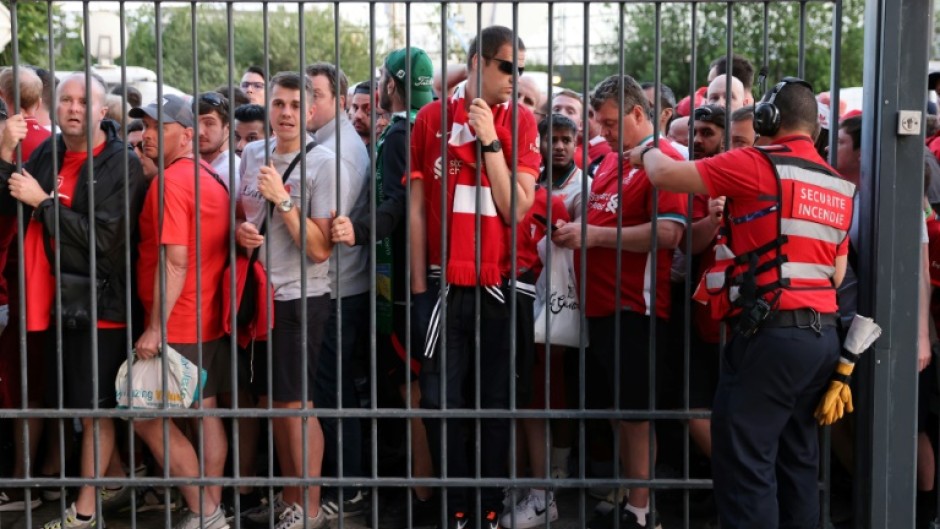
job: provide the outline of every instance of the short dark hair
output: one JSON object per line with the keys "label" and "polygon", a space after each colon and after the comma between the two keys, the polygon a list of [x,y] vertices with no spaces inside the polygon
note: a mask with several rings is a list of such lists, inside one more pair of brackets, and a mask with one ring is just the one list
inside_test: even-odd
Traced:
{"label": "short dark hair", "polygon": [[818,105],[812,89],[807,85],[789,82],[776,95],[774,102],[780,113],[780,129],[805,132],[815,137],[818,126]]}
{"label": "short dark hair", "polygon": [[142,119],[133,119],[128,122],[126,129],[126,133],[129,134],[133,132],[142,131],[144,130],[144,125]]}
{"label": "short dark hair", "polygon": [[[323,76],[332,81],[330,85],[333,97],[341,96],[345,97],[348,91],[348,79],[343,71],[332,64],[324,62],[317,62],[306,67],[305,74],[309,77]],[[338,77],[339,83],[338,88],[336,81]]]}
{"label": "short dark hair", "polygon": [[246,73],[253,73],[259,75],[263,79],[267,79],[265,72],[260,66],[254,65],[249,65],[245,70],[243,74]]}
{"label": "short dark hair", "polygon": [[235,108],[234,115],[235,120],[242,122],[254,122],[259,121],[263,122],[265,119],[265,110],[263,106],[255,104],[244,104]]}
{"label": "short dark hair", "polygon": [[[142,94],[137,88],[130,86],[126,86],[127,102],[132,108],[139,108],[142,104]],[[111,89],[111,94],[122,96],[124,92],[124,87],[120,83]]]}
{"label": "short dark hair", "polygon": [[[739,79],[742,83],[746,92],[751,90],[753,86],[754,76],[754,66],[749,60],[735,53],[732,58],[732,62],[731,75]],[[710,63],[709,70],[715,68],[718,75],[727,74],[727,56],[723,55]]]}
{"label": "short dark hair", "polygon": [[[250,102],[246,94],[241,89],[238,85],[231,87],[233,96],[230,106],[236,108],[242,105]],[[230,85],[221,85],[216,87],[214,91],[222,95],[228,99],[229,95]]]}
{"label": "short dark hair", "polygon": [[858,150],[861,143],[861,136],[862,116],[857,115],[842,120],[838,128],[842,130],[852,138],[853,150]]}
{"label": "short dark hair", "polygon": [[[676,99],[673,90],[668,86],[661,83],[660,86],[660,105],[661,109],[675,109],[676,105]],[[655,89],[655,82],[641,82],[641,88],[645,90],[650,89]]]}
{"label": "short dark hair", "polygon": [[[483,29],[479,35],[480,51],[483,58],[490,59],[494,57],[501,47],[508,44],[511,45],[515,39],[518,50],[526,50],[525,46],[521,38],[515,37],[512,30],[504,26],[494,25]],[[478,39],[475,35],[469,45],[467,56],[467,64],[468,68],[472,66],[472,61],[478,50]]]}
{"label": "short dark hair", "polygon": [[270,82],[270,87],[279,86],[287,89],[305,91],[308,98],[312,98],[313,94],[313,89],[311,80],[297,72],[279,72],[273,76]]}
{"label": "short dark hair", "polygon": [[649,120],[653,119],[651,106],[645,93],[635,79],[628,75],[620,76],[612,75],[600,82],[595,88],[591,96],[591,104],[595,111],[599,110],[602,105],[608,101],[612,101],[619,105],[620,94],[623,94],[624,111],[628,112],[636,106],[640,106]]}
{"label": "short dark hair", "polygon": [[700,121],[709,123],[725,129],[726,113],[725,107],[714,104],[708,104],[700,107],[696,108],[693,114],[693,121]]}
{"label": "short dark hair", "polygon": [[229,102],[225,96],[215,91],[201,93],[197,98],[197,115],[202,116],[213,112],[217,114],[224,125],[229,125]]}
{"label": "short dark hair", "polygon": [[736,123],[747,121],[753,121],[754,115],[754,107],[749,105],[735,110],[731,115],[731,122]]}
{"label": "short dark hair", "polygon": [[373,94],[372,85],[372,81],[367,80],[356,84],[354,90],[353,94]]}
{"label": "short dark hair", "polygon": [[574,121],[562,114],[551,114],[551,120],[547,117],[538,124],[538,133],[540,137],[545,137],[550,136],[549,123],[551,121],[552,130],[559,129],[569,129],[576,137],[578,133],[578,128]]}

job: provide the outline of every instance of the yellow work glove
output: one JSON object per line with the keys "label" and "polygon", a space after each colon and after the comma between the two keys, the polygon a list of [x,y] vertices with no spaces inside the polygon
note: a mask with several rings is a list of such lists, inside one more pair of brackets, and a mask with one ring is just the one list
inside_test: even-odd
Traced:
{"label": "yellow work glove", "polygon": [[854,368],[854,363],[840,361],[837,365],[828,389],[819,404],[815,413],[815,417],[821,425],[830,425],[842,418],[844,414],[853,412],[852,398],[849,380]]}

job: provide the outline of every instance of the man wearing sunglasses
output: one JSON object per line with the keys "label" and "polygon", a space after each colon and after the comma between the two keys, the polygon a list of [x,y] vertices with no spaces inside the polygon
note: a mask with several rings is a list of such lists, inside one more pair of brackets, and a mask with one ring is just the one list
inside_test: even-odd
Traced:
{"label": "man wearing sunglasses", "polygon": [[[230,160],[233,156],[229,148],[229,108],[228,99],[216,92],[205,92],[198,97],[198,141],[200,157],[211,166],[225,185],[229,187],[230,171]],[[238,189],[238,175],[236,171],[235,189]]]}
{"label": "man wearing sunglasses", "polygon": [[[440,323],[446,326],[446,350],[438,351],[431,330],[421,374],[422,407],[436,409],[446,403],[448,409],[468,407],[463,392],[476,361],[473,351],[479,346],[485,388],[478,397],[483,408],[507,409],[510,403],[510,295],[508,284],[512,254],[508,240],[513,219],[520,222],[533,203],[541,160],[534,117],[523,105],[511,103],[516,97],[515,77],[524,71],[525,47],[509,28],[494,26],[485,29],[469,46],[467,83],[456,88],[452,97],[426,105],[418,113],[413,131],[411,180],[413,294],[425,294],[429,280],[447,270],[447,312]],[[503,494],[495,486],[482,489],[480,513],[467,510],[474,504],[472,491],[462,487],[447,488],[450,527],[463,527],[474,517],[486,528],[498,526]],[[479,464],[483,477],[506,476],[509,450],[509,420],[483,418],[480,422],[483,441]],[[471,467],[465,449],[471,434],[462,420],[447,420],[447,467],[449,476],[469,476]],[[426,420],[431,450],[440,456],[442,419]],[[475,343],[475,317],[483,319],[479,343]],[[476,287],[482,287],[481,313],[475,311]],[[446,223],[448,245],[442,249],[442,227]],[[441,395],[440,378],[447,377],[447,395]],[[441,117],[446,112],[448,130],[441,130]],[[441,159],[442,142],[448,146],[446,161]],[[476,251],[477,232],[481,249],[478,257]],[[442,205],[442,197],[446,197],[446,210]],[[518,135],[511,133],[516,124]]]}

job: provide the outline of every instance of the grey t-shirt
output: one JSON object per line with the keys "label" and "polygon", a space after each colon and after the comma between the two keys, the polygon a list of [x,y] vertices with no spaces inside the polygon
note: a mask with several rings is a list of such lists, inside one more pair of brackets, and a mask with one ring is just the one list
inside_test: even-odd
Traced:
{"label": "grey t-shirt", "polygon": [[239,177],[238,173],[239,163],[239,159],[232,150],[227,150],[219,154],[211,164],[213,168],[220,177],[225,186],[229,187],[230,169],[230,159],[235,157],[235,165],[236,171],[234,188],[239,190]]}
{"label": "grey t-shirt", "polygon": [[[368,218],[371,184],[371,163],[367,148],[351,123],[344,114],[339,116],[339,127],[341,159],[340,180],[344,186],[348,186],[348,193],[338,208],[337,215],[345,215],[355,219]],[[344,244],[334,246],[330,262],[330,271],[331,297],[335,299],[337,291],[336,272],[338,263],[340,284],[339,293],[341,298],[364,293],[369,291],[370,286],[368,245],[349,247]],[[316,131],[314,135],[319,145],[336,153],[337,120],[334,119]]]}
{"label": "grey t-shirt", "polygon": [[[269,273],[275,289],[275,300],[282,301],[302,298],[301,283],[302,268],[306,265],[306,297],[319,296],[330,292],[328,275],[329,262],[316,263],[303,254],[300,247],[294,242],[279,213],[273,212],[265,234],[265,242],[259,249],[259,259]],[[305,168],[299,162],[291,172],[285,186],[290,194],[295,207],[301,206],[301,188],[305,185],[306,217],[314,219],[329,219],[336,202],[336,164],[333,152],[318,145],[307,154]],[[258,177],[260,168],[264,165],[264,141],[249,143],[243,150],[240,167],[240,184],[238,196],[245,213],[247,221],[260,226],[265,217],[268,203],[258,191]],[[276,138],[272,138],[270,144],[270,158],[277,170],[282,176],[299,151],[283,154],[275,153]],[[270,245],[270,262],[266,258],[266,245]]]}

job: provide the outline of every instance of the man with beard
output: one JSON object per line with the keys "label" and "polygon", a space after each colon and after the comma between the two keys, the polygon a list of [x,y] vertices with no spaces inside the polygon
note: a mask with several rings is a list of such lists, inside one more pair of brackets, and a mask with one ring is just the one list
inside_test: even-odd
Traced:
{"label": "man with beard", "polygon": [[235,149],[235,154],[240,157],[246,145],[254,141],[263,140],[265,136],[265,110],[263,106],[254,104],[246,104],[236,108],[234,113],[235,123],[234,127]]}
{"label": "man with beard", "polygon": [[725,117],[726,113],[724,108],[713,103],[696,109],[694,113],[693,159],[697,160],[717,155],[724,150]]}
{"label": "man with beard", "polygon": [[[198,100],[198,147],[199,153],[203,160],[208,163],[219,176],[224,185],[229,186],[230,172],[230,166],[232,154],[229,148],[229,108],[228,99],[216,92],[206,92],[199,95]],[[238,189],[238,181],[236,172],[235,189]]]}
{"label": "man with beard", "polygon": [[[391,124],[377,140],[375,189],[378,202],[375,223],[377,282],[391,282],[391,298],[380,294],[378,304],[392,307],[390,321],[379,308],[380,355],[378,361],[393,383],[399,387],[403,399],[417,409],[422,393],[416,381],[426,327],[417,316],[412,319],[411,357],[406,349],[406,290],[408,286],[405,280],[406,224],[403,220],[407,211],[405,187],[401,178],[407,174],[408,130],[412,125],[419,109],[433,100],[431,85],[434,65],[423,49],[411,47],[410,52],[410,79],[406,77],[407,49],[394,50],[386,59],[379,85],[379,105],[392,116]],[[371,244],[369,215],[365,214],[352,217],[340,216],[333,221],[332,234],[334,243],[363,246]],[[423,421],[419,418],[412,418],[412,476],[429,478],[432,469],[430,453]],[[372,507],[381,511],[381,528],[405,527],[407,503],[383,495]],[[415,487],[415,525],[426,525],[417,521],[426,514],[433,514],[433,510],[425,508],[432,492],[428,487]],[[409,395],[407,381],[410,377],[413,381]],[[406,98],[410,90],[410,107]]]}
{"label": "man with beard", "polygon": [[364,81],[355,86],[350,102],[349,109],[349,117],[352,122],[353,126],[365,145],[369,147],[371,140],[371,133],[372,129],[371,120],[371,112],[374,95],[371,81]]}

